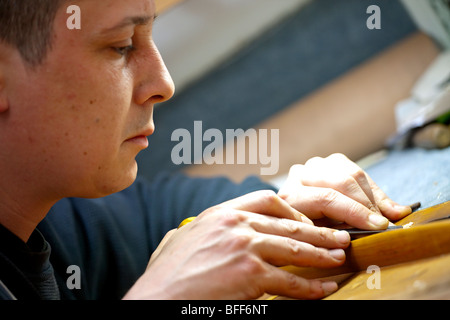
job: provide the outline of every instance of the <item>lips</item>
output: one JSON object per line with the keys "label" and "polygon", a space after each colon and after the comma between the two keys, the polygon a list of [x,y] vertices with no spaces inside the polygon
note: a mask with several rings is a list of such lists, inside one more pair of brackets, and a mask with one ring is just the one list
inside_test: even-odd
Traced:
{"label": "lips", "polygon": [[126,140],[125,142],[127,142],[135,144],[143,148],[144,149],[148,147],[148,145],[149,145],[147,136],[144,136],[140,135],[142,136],[137,136]]}
{"label": "lips", "polygon": [[143,149],[147,148],[149,144],[148,141],[148,136],[152,135],[154,131],[154,127],[152,126],[141,131],[130,138],[124,141],[127,142],[135,144],[143,148]]}

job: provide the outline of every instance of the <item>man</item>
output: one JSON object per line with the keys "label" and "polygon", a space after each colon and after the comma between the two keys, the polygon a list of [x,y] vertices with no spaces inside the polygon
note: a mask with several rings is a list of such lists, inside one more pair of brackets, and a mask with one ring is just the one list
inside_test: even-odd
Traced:
{"label": "man", "polygon": [[[0,0],[0,244],[0,296],[5,299],[97,299],[101,298],[152,299],[253,299],[266,292],[299,298],[318,299],[338,289],[336,283],[302,279],[276,268],[283,265],[333,267],[343,263],[349,240],[347,232],[313,226],[312,219],[342,221],[359,228],[372,229],[387,228],[388,219],[398,219],[410,213],[410,209],[396,204],[387,197],[362,170],[342,155],[334,155],[325,159],[315,158],[302,165],[293,166],[285,186],[277,193],[269,186],[251,178],[237,186],[224,179],[191,179],[180,175],[159,177],[151,184],[137,179],[136,155],[148,146],[147,137],[155,131],[152,116],[154,104],[169,100],[174,92],[173,83],[153,42],[151,34],[155,11],[153,0],[66,1],[62,0]],[[81,9],[82,29],[67,28],[67,7],[74,4]],[[190,215],[198,215],[194,222],[169,233],[160,244],[146,268],[148,259],[166,232]]]}

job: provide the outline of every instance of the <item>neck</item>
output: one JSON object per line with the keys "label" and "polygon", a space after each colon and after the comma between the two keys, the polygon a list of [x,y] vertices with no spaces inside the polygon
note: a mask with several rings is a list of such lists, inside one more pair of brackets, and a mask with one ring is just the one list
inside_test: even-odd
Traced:
{"label": "neck", "polygon": [[6,228],[13,233],[23,241],[27,242],[32,233],[36,228],[39,223],[43,220],[50,209],[57,201],[33,201],[31,197],[26,197],[22,195],[14,194],[16,196],[13,198],[7,193],[0,189],[0,223]]}

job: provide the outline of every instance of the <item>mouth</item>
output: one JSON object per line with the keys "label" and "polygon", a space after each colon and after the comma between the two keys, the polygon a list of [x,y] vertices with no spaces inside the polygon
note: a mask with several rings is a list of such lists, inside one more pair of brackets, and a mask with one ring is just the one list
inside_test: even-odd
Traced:
{"label": "mouth", "polygon": [[132,137],[125,140],[126,143],[131,143],[136,145],[143,149],[147,148],[149,146],[148,137],[148,136],[152,135],[154,131],[154,127],[153,126],[148,128],[141,131]]}

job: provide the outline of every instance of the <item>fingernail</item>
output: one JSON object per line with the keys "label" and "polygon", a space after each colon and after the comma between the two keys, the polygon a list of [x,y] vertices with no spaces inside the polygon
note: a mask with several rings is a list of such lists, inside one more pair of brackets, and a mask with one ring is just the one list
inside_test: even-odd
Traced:
{"label": "fingernail", "polygon": [[323,282],[322,284],[322,288],[324,292],[325,296],[327,296],[331,294],[337,290],[338,288],[338,286],[336,282]]}
{"label": "fingernail", "polygon": [[345,258],[345,253],[343,249],[331,249],[333,250],[329,250],[329,255],[335,259],[338,260],[344,260]]}
{"label": "fingernail", "polygon": [[370,214],[369,217],[369,222],[373,225],[378,228],[385,228],[388,226],[389,222],[386,218],[380,215],[376,214]]}
{"label": "fingernail", "polygon": [[348,232],[344,231],[335,231],[334,234],[335,237],[338,242],[342,244],[348,244],[350,241],[350,236]]}
{"label": "fingernail", "polygon": [[390,200],[387,199],[382,202],[383,208],[385,208],[388,210],[390,208],[394,210],[403,214],[411,213],[411,209],[413,209],[409,206],[406,206],[400,205]]}
{"label": "fingernail", "polygon": [[410,208],[412,207],[404,206],[397,205],[395,208],[396,208],[397,212],[399,212],[399,218],[402,218],[412,213],[414,211]]}

